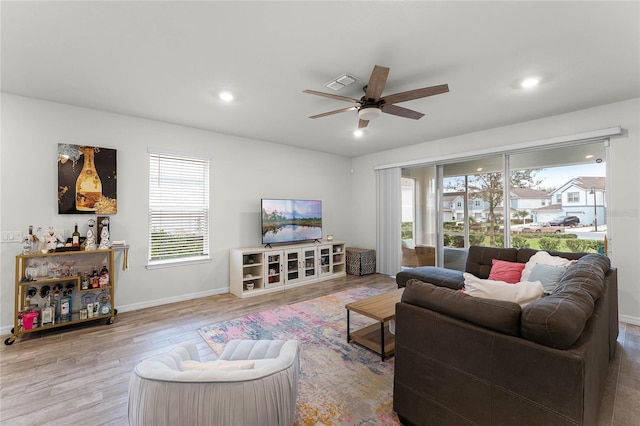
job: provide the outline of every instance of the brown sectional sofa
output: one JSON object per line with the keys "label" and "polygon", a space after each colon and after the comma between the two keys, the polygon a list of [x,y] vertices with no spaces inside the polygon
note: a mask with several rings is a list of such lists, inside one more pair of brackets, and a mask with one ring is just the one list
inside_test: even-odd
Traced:
{"label": "brown sectional sofa", "polygon": [[[396,310],[394,409],[405,425],[596,425],[609,362],[615,348],[618,333],[617,270],[611,267],[608,257],[594,254],[551,253],[577,261],[569,267],[552,293],[523,307],[512,302],[472,297],[457,290],[465,284],[461,272],[432,267],[416,268],[398,273],[396,279],[399,287],[407,286]],[[492,258],[524,263],[537,251],[529,249],[470,247],[466,270],[481,278],[488,278]]]}

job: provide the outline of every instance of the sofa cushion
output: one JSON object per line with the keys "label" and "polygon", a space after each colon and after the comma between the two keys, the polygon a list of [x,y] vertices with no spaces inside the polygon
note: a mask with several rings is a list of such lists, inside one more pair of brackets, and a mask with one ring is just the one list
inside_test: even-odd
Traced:
{"label": "sofa cushion", "polygon": [[502,281],[478,278],[468,273],[464,273],[465,283],[465,293],[471,296],[498,300],[515,302],[522,306],[532,302],[543,296],[544,289],[539,281],[535,282],[529,282],[525,281],[516,283],[510,283]]}
{"label": "sofa cushion", "polygon": [[526,264],[504,261],[496,259],[492,259],[492,265],[488,279],[491,280],[503,281],[509,283],[516,283],[521,281],[522,272]]}
{"label": "sofa cushion", "polygon": [[406,303],[424,308],[506,334],[517,336],[520,328],[521,307],[516,303],[491,299],[476,298],[455,290],[427,283],[414,279],[409,279],[406,284],[401,301]]}
{"label": "sofa cushion", "polygon": [[544,289],[545,293],[549,294],[554,291],[561,279],[567,268],[562,266],[553,266],[541,264],[536,264],[533,268],[528,278],[529,281],[540,281]]}
{"label": "sofa cushion", "polygon": [[570,260],[560,256],[556,256],[552,255],[545,251],[539,251],[531,257],[526,263],[523,272],[522,270],[521,280],[529,280],[529,276],[534,268],[537,264],[541,264],[551,266],[558,266],[567,267],[572,264],[576,262],[575,260]]}
{"label": "sofa cushion", "polygon": [[518,250],[517,248],[503,248],[476,246],[469,247],[466,266],[466,272],[470,273],[480,278],[484,279],[488,278],[493,264],[493,259],[501,260],[511,262],[517,262]]}
{"label": "sofa cushion", "polygon": [[414,279],[434,284],[441,287],[445,287],[457,290],[462,288],[464,284],[463,272],[434,266],[425,266],[404,270],[396,274],[396,282],[399,288],[404,287],[409,280]]}
{"label": "sofa cushion", "polygon": [[407,239],[401,241],[401,246],[402,248],[413,249],[416,247],[413,239]]}
{"label": "sofa cushion", "polygon": [[[521,263],[527,263],[532,256],[541,251],[539,250],[528,248],[522,248],[518,250],[517,261]],[[581,252],[562,252],[549,250],[545,251],[552,256],[557,256],[565,258],[571,260],[576,260],[582,257],[588,253]]]}
{"label": "sofa cushion", "polygon": [[522,308],[521,331],[522,337],[543,345],[559,349],[568,349],[576,342],[581,335],[588,320],[593,313],[596,301],[603,295],[605,288],[604,278],[606,273],[610,268],[610,262],[607,257],[595,254],[590,254],[580,258],[577,262],[570,266],[562,277],[555,290],[549,295]]}

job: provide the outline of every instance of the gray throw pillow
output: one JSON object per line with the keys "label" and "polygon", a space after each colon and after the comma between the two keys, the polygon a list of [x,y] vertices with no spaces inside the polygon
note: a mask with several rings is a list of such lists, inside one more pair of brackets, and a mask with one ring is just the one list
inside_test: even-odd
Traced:
{"label": "gray throw pillow", "polygon": [[548,294],[552,293],[557,286],[563,274],[566,272],[567,268],[560,266],[553,266],[541,264],[536,264],[532,270],[528,278],[528,281],[540,281],[544,288],[544,292]]}

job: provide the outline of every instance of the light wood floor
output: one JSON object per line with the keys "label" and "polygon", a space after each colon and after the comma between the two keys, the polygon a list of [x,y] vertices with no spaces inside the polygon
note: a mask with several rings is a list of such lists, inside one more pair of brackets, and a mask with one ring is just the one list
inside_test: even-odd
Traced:
{"label": "light wood floor", "polygon": [[[204,360],[211,351],[196,331],[199,327],[287,304],[295,303],[356,286],[367,286],[390,290],[396,288],[393,279],[378,274],[360,277],[348,275],[347,277],[253,298],[241,299],[229,294],[214,296],[136,311],[119,313],[112,325],[97,322],[69,328],[33,333],[19,338],[12,346],[0,346],[0,425],[127,425],[127,396],[129,379],[134,366],[144,358],[168,351],[179,342],[190,340],[196,343]],[[599,424],[615,426],[640,425],[640,327],[621,324],[619,346],[612,364],[603,402]]]}

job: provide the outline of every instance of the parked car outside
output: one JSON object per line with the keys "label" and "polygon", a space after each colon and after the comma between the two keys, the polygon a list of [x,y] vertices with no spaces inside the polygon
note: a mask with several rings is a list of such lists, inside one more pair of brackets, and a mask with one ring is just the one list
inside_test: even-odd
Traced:
{"label": "parked car outside", "polygon": [[565,228],[564,226],[551,225],[549,222],[545,222],[543,223],[531,223],[526,225],[522,227],[522,232],[529,233],[551,233],[555,234],[564,232]]}
{"label": "parked car outside", "polygon": [[550,225],[559,226],[567,226],[574,227],[580,224],[580,219],[576,216],[559,216],[550,221],[549,222]]}

